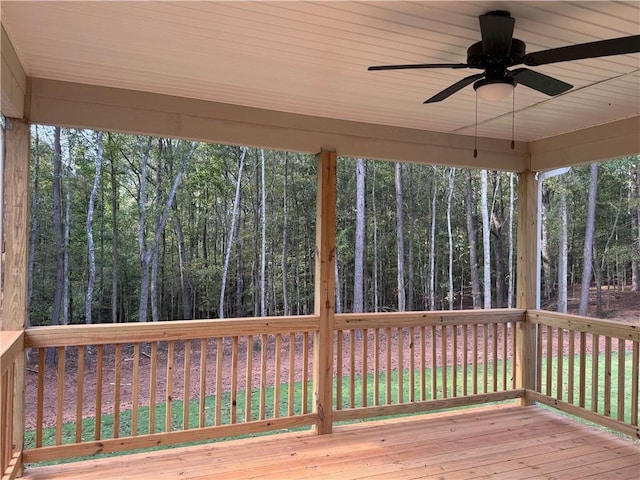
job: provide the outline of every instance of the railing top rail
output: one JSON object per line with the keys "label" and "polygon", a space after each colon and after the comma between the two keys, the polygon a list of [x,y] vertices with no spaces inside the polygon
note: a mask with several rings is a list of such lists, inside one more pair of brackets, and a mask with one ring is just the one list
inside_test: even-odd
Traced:
{"label": "railing top rail", "polygon": [[464,325],[521,322],[525,320],[525,309],[493,309],[489,310],[469,310],[401,312],[335,314],[335,330],[370,328],[412,327],[438,325]]}
{"label": "railing top rail", "polygon": [[537,310],[527,310],[527,320],[533,323],[541,324],[564,329],[612,337],[636,342],[640,342],[640,325],[619,322],[608,320],[596,319],[582,316]]}
{"label": "railing top rail", "polygon": [[169,321],[146,323],[106,324],[33,327],[25,331],[24,348],[34,348],[129,343],[163,341],[187,340],[228,336],[261,335],[260,334],[306,332],[318,330],[318,317],[311,315],[304,316],[268,317]]}
{"label": "railing top rail", "polygon": [[13,359],[23,352],[24,338],[24,331],[0,331],[0,366],[1,364],[2,373],[11,366]]}

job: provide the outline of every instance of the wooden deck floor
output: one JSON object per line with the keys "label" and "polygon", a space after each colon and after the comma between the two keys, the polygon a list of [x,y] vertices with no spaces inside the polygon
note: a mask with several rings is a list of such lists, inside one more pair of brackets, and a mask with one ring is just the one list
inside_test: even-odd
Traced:
{"label": "wooden deck floor", "polygon": [[30,480],[101,479],[316,479],[513,479],[640,479],[640,444],[584,425],[539,407],[523,407],[502,405],[398,419],[376,421],[336,427],[333,435],[316,436],[308,432],[283,433],[275,436],[238,440],[132,455],[26,470],[25,477]]}

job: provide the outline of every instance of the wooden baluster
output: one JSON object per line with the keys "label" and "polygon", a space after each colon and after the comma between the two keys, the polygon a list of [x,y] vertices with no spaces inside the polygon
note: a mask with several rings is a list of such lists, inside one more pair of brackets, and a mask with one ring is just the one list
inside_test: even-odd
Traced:
{"label": "wooden baluster", "polygon": [[391,331],[390,327],[385,329],[386,341],[386,376],[385,391],[386,395],[385,400],[387,405],[392,404],[391,392],[392,360],[391,362],[392,354],[392,346]]}
{"label": "wooden baluster", "polygon": [[[335,410],[341,410],[343,401],[342,398],[343,374],[343,330],[337,330],[336,351],[336,397]],[[313,348],[316,348],[315,344]]]}
{"label": "wooden baluster", "polygon": [[497,384],[498,386],[498,326],[495,322],[492,326],[492,382],[492,386],[493,392],[498,392]]}
{"label": "wooden baluster", "polygon": [[488,393],[488,369],[489,365],[488,364],[489,360],[488,349],[488,325],[484,324],[482,327],[483,355],[483,393]]}
{"label": "wooden baluster", "polygon": [[502,326],[502,390],[508,390],[507,381],[507,375],[508,353],[508,341],[509,323],[503,323]]}
{"label": "wooden baluster", "polygon": [[421,326],[420,329],[420,400],[423,401],[427,400],[426,395],[426,339],[425,326]]}
{"label": "wooden baluster", "polygon": [[157,360],[158,342],[151,342],[150,367],[150,376],[149,383],[150,387],[149,402],[149,422],[148,431],[150,434],[155,432],[156,397]]}
{"label": "wooden baluster", "polygon": [[451,367],[452,371],[452,397],[458,397],[457,373],[458,341],[458,329],[457,325],[452,325],[452,363]]}
{"label": "wooden baluster", "polygon": [[579,383],[580,387],[579,394],[579,406],[585,409],[586,395],[586,332],[580,332],[580,341],[579,364]]}
{"label": "wooden baluster", "polygon": [[558,328],[557,331],[557,355],[556,353],[557,360],[556,395],[559,400],[563,400],[563,391],[564,363],[563,359],[564,355],[564,332],[562,328]]}
{"label": "wooden baluster", "polygon": [[231,376],[230,417],[230,423],[234,425],[237,421],[237,405],[238,383],[238,345],[239,339],[237,335],[232,338]]}
{"label": "wooden baluster", "polygon": [[184,345],[184,366],[183,381],[184,385],[183,394],[183,429],[185,430],[189,429],[189,418],[190,396],[190,387],[191,365],[191,340],[185,340]]}
{"label": "wooden baluster", "polygon": [[603,414],[608,417],[612,416],[611,415],[611,378],[612,374],[611,369],[611,358],[612,344],[611,337],[607,336],[605,339],[605,355],[604,362],[605,360],[604,371],[604,410]]}
{"label": "wooden baluster", "polygon": [[575,331],[569,329],[568,334],[568,381],[567,392],[568,390],[567,402],[573,404],[574,400],[574,394],[575,360]]}
{"label": "wooden baluster", "polygon": [[[38,348],[38,361],[37,396],[36,419],[36,448],[42,447],[43,435],[43,424],[44,402],[44,378],[46,373],[45,358],[45,348]],[[101,385],[97,385],[97,389],[99,389]]]}
{"label": "wooden baluster", "polygon": [[447,385],[448,364],[447,351],[447,339],[448,335],[447,330],[448,330],[446,324],[439,327],[441,335],[441,378],[442,398],[448,398]]}
{"label": "wooden baluster", "polygon": [[380,402],[379,396],[380,392],[380,360],[379,356],[380,336],[380,329],[375,327],[374,332],[374,340],[373,352],[374,362],[373,373],[374,381],[373,385],[374,389],[374,397],[373,402],[374,406],[378,406]]}
{"label": "wooden baluster", "polygon": [[79,444],[82,440],[83,414],[83,398],[84,376],[85,346],[79,346],[77,350],[77,381],[76,396],[76,421],[75,442]]}
{"label": "wooden baluster", "polygon": [[368,330],[363,328],[362,333],[362,357],[361,364],[362,372],[361,377],[362,395],[361,406],[365,408],[368,404],[367,398],[368,392],[367,393],[368,373]]}
{"label": "wooden baluster", "polygon": [[415,331],[414,327],[410,327],[409,330],[410,339],[409,348],[409,401],[413,403],[415,400],[415,350],[414,346],[415,340]]}
{"label": "wooden baluster", "polygon": [[113,430],[113,438],[119,438],[120,422],[120,409],[121,387],[122,363],[122,345],[118,343],[115,347],[114,379],[114,399]]}
{"label": "wooden baluster", "polygon": [[468,333],[468,328],[465,323],[462,327],[462,391],[462,395],[467,397],[468,391]]}
{"label": "wooden baluster", "polygon": [[640,342],[633,342],[632,359],[632,372],[631,376],[632,380],[631,393],[631,407],[630,412],[631,416],[630,423],[635,426],[638,426],[639,406],[639,402],[638,395],[639,397],[640,357]]}
{"label": "wooden baluster", "polygon": [[280,415],[280,393],[281,359],[282,339],[281,334],[276,334],[275,338],[276,340],[275,347],[274,370],[274,387],[273,410],[274,418],[278,418]]}
{"label": "wooden baluster", "polygon": [[254,336],[248,335],[246,341],[246,351],[245,390],[245,422],[248,422],[252,420],[252,376],[253,368],[252,364],[253,354]]}
{"label": "wooden baluster", "polygon": [[546,326],[546,341],[545,345],[546,349],[546,357],[547,361],[546,368],[546,395],[551,397],[552,393],[552,379],[553,357],[553,328],[549,326]]}
{"label": "wooden baluster", "polygon": [[478,325],[474,324],[472,327],[472,337],[473,335],[472,344],[472,394],[478,394]]}
{"label": "wooden baluster", "polygon": [[261,337],[261,345],[260,388],[259,415],[259,420],[264,420],[266,413],[266,401],[267,379],[266,375],[267,369],[267,362],[268,336],[264,333]]}
{"label": "wooden baluster", "polygon": [[168,432],[172,431],[172,423],[173,381],[173,371],[174,363],[175,345],[175,341],[169,341],[168,343],[166,373],[166,384],[165,401],[166,405],[165,416],[165,431]]}
{"label": "wooden baluster", "polygon": [[303,333],[302,357],[303,361],[302,368],[302,383],[301,410],[302,414],[308,413],[309,384],[309,380],[308,376],[309,372],[309,335],[308,331]]}
{"label": "wooden baluster", "polygon": [[355,403],[355,353],[356,349],[355,342],[355,332],[352,328],[349,332],[349,407],[354,409]]}
{"label": "wooden baluster", "polygon": [[397,330],[397,386],[398,390],[397,395],[397,403],[399,404],[403,403],[404,399],[403,397],[404,391],[404,339],[403,337],[404,333],[404,329],[400,326]]}
{"label": "wooden baluster", "polygon": [[207,339],[201,339],[200,344],[200,360],[199,383],[199,428],[203,428],[205,424],[206,389],[207,367]]}
{"label": "wooden baluster", "polygon": [[[516,369],[517,367],[515,359],[516,357],[516,353],[518,349],[518,335],[516,334],[517,324],[516,322],[513,322],[511,330],[512,344],[512,354],[511,358],[512,372],[512,383],[511,388],[515,390],[517,382],[516,383],[517,378]],[[540,384],[538,384],[538,389],[541,389]],[[541,355],[537,358],[541,359]]]}
{"label": "wooden baluster", "polygon": [[288,416],[294,416],[294,405],[295,367],[295,334],[291,333],[289,335],[289,359],[288,402]]}
{"label": "wooden baluster", "polygon": [[139,399],[139,375],[140,353],[140,343],[135,343],[134,346],[132,381],[132,410],[131,435],[135,437],[138,433],[138,421]]}
{"label": "wooden baluster", "polygon": [[598,411],[598,395],[599,387],[598,389],[599,373],[599,335],[592,334],[592,382],[591,386],[592,390],[592,402],[591,409],[594,413]]}
{"label": "wooden baluster", "polygon": [[63,408],[64,404],[64,390],[65,368],[65,347],[57,347],[57,359],[58,363],[57,378],[57,395],[56,418],[56,430],[55,437],[56,445],[61,445],[62,443]]}
{"label": "wooden baluster", "polygon": [[437,349],[436,328],[434,324],[431,327],[431,399],[435,400],[437,397]]}
{"label": "wooden baluster", "polygon": [[224,348],[223,337],[218,337],[216,340],[216,376],[215,399],[215,415],[214,424],[217,426],[222,424],[222,399],[223,395],[222,388],[223,363],[224,355]]}
{"label": "wooden baluster", "polygon": [[618,339],[618,370],[617,415],[617,420],[624,421],[625,397],[625,374],[626,358],[625,339]]}

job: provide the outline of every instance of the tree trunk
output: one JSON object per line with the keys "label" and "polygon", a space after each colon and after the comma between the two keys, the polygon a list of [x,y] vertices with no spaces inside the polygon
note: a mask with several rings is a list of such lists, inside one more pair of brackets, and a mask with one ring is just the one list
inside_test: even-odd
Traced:
{"label": "tree trunk", "polygon": [[[51,325],[60,325],[63,299],[64,269],[64,241],[62,209],[61,174],[61,158],[60,127],[54,127],[54,149],[52,159],[53,181],[53,199],[56,263],[56,277],[51,320]],[[56,353],[55,349],[51,348],[47,350],[46,359],[48,364],[54,364],[56,361]]]}
{"label": "tree trunk", "polygon": [[631,291],[640,291],[640,176],[638,173],[638,165],[634,163],[630,168],[629,188],[631,227],[631,237],[635,246],[632,250],[631,272],[632,276],[631,281]]}
{"label": "tree trunk", "polygon": [[260,315],[264,317],[267,313],[265,299],[266,292],[265,288],[266,248],[266,194],[265,171],[265,164],[264,149],[260,149],[261,155],[261,218],[260,222],[261,226],[261,245],[260,250],[261,254],[260,267]]}
{"label": "tree trunk", "polygon": [[219,306],[219,318],[224,318],[224,299],[228,269],[232,247],[239,210],[240,194],[241,188],[242,172],[247,151],[247,147],[242,147],[239,162],[234,202],[231,223],[228,240],[226,248],[221,286]]}
{"label": "tree trunk", "polygon": [[448,296],[449,306],[449,310],[453,310],[454,300],[453,271],[453,240],[451,220],[451,207],[456,169],[451,167],[449,175],[449,187],[447,201],[447,225],[449,248],[449,264],[448,268],[449,288]]}
{"label": "tree trunk", "polygon": [[378,241],[377,234],[378,232],[377,215],[375,194],[376,178],[376,163],[372,161],[372,167],[373,171],[372,176],[372,189],[371,198],[373,222],[373,286],[374,308],[374,312],[378,312],[379,307],[378,288]]}
{"label": "tree trunk", "polygon": [[542,279],[541,283],[542,297],[546,303],[551,299],[551,263],[549,248],[548,217],[547,213],[549,200],[549,193],[547,189],[543,195],[541,206],[542,210],[541,231],[541,243],[540,247],[541,253],[541,259]]}
{"label": "tree trunk", "polygon": [[177,203],[174,200],[173,209],[174,229],[177,239],[179,267],[181,288],[182,306],[182,316],[184,320],[192,319],[192,303],[191,305],[192,291],[191,284],[187,270],[187,264],[188,262],[182,226],[178,213]]}
{"label": "tree trunk", "polygon": [[284,154],[284,169],[283,192],[283,215],[282,238],[282,263],[281,267],[282,271],[282,284],[283,306],[283,312],[285,316],[291,315],[291,310],[289,305],[287,284],[288,268],[287,269],[288,259],[287,238],[289,217],[288,212],[288,155],[286,151]]}
{"label": "tree trunk", "polygon": [[[111,304],[111,319],[112,323],[118,323],[118,317],[118,236],[117,222],[118,204],[118,188],[114,156],[112,153],[110,158],[111,176],[111,196],[112,218],[112,281]],[[111,141],[111,135],[109,134],[109,141]]]}
{"label": "tree trunk", "polygon": [[487,170],[481,170],[481,200],[482,222],[483,244],[484,266],[483,264],[484,276],[484,309],[491,309],[491,284],[490,249],[490,229],[488,207],[487,197],[488,183],[488,174]]}
{"label": "tree trunk", "polygon": [[27,316],[25,327],[31,326],[31,301],[33,293],[33,273],[35,258],[35,250],[38,226],[39,187],[39,182],[40,168],[39,164],[40,158],[40,151],[38,125],[34,125],[34,153],[33,176],[33,182],[30,212],[31,218],[29,242],[28,273]]}
{"label": "tree trunk", "polygon": [[564,182],[560,177],[559,182],[560,189],[559,196],[559,251],[558,274],[558,294],[557,311],[561,313],[567,313],[567,285],[568,277],[567,273],[568,251],[568,228],[567,205],[567,194]]}
{"label": "tree trunk", "polygon": [[470,264],[470,269],[471,289],[473,308],[478,309],[482,307],[482,302],[480,289],[479,272],[479,268],[477,254],[478,250],[477,241],[477,230],[476,221],[473,214],[475,205],[473,196],[472,175],[471,169],[467,169],[466,174],[466,195],[465,200],[466,214],[467,234],[469,246]]}
{"label": "tree trunk", "polygon": [[514,173],[509,173],[509,214],[508,229],[509,227],[508,236],[508,285],[507,304],[508,308],[513,308],[514,304],[514,280],[513,257],[514,252],[513,231],[514,196],[514,187],[513,183],[514,177]]}
{"label": "tree trunk", "polygon": [[364,310],[364,258],[365,234],[365,186],[366,164],[363,158],[356,159],[356,216],[355,235],[354,258],[354,280],[353,303],[352,312],[361,314]]}
{"label": "tree trunk", "polygon": [[93,218],[95,202],[97,197],[98,190],[100,186],[103,151],[103,133],[99,131],[96,138],[97,144],[97,153],[95,163],[95,174],[93,186],[89,199],[86,224],[88,263],[88,279],[85,300],[85,324],[92,324],[93,291],[95,282],[96,271],[95,258],[95,252],[92,228],[93,228]]}
{"label": "tree trunk", "polygon": [[395,187],[396,209],[396,234],[397,256],[397,280],[398,302],[398,311],[403,312],[406,308],[404,262],[404,238],[403,215],[403,202],[402,179],[402,164],[396,161],[395,166]]}
{"label": "tree trunk", "polygon": [[433,166],[432,184],[431,221],[430,240],[429,273],[429,307],[431,311],[435,310],[435,244],[436,222],[436,210],[437,188],[437,167]]}
{"label": "tree trunk", "polygon": [[409,191],[407,211],[408,223],[408,269],[406,289],[407,291],[407,310],[412,312],[415,308],[415,304],[414,293],[415,291],[414,280],[414,227],[413,204],[414,194],[413,187],[413,164],[409,164]]}
{"label": "tree trunk", "polygon": [[590,286],[592,274],[592,269],[593,249],[595,226],[595,215],[597,194],[598,174],[598,164],[594,162],[590,167],[590,182],[587,202],[587,213],[585,237],[583,256],[583,267],[578,315],[585,316],[587,312]]}

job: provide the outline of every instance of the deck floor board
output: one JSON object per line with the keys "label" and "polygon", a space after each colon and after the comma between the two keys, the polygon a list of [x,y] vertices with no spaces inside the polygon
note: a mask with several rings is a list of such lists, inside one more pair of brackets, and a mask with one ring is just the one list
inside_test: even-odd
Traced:
{"label": "deck floor board", "polygon": [[114,457],[60,465],[26,469],[24,478],[28,480],[177,479],[201,480],[206,479],[272,479],[345,480],[366,479],[436,479],[441,480],[506,479],[636,479],[640,478],[640,443],[574,421],[557,413],[535,406],[501,405],[336,426],[332,435],[316,436],[309,432],[294,432]]}

